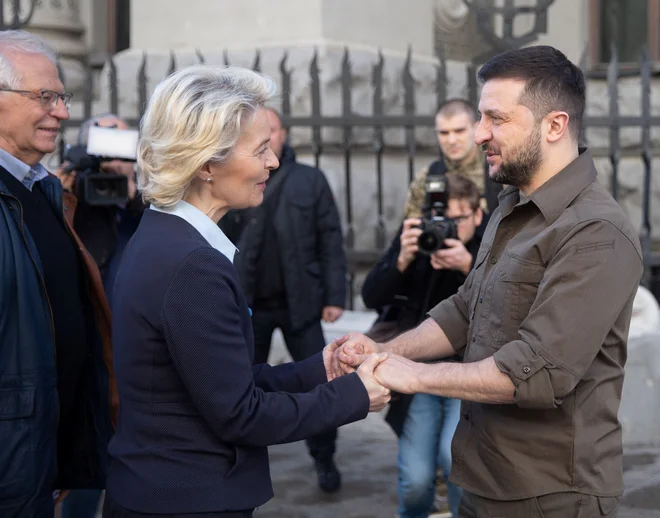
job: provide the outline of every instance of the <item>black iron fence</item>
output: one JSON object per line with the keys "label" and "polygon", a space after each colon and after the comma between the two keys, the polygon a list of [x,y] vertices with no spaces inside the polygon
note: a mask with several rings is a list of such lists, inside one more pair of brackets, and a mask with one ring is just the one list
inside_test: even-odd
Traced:
{"label": "black iron fence", "polygon": [[[405,153],[409,181],[417,169],[416,158],[422,153],[437,153],[436,147],[418,136],[434,126],[435,108],[448,97],[448,68],[441,56],[435,68],[434,100],[418,107],[417,96],[418,85],[414,76],[411,51],[401,68],[399,77],[401,88],[401,111],[395,114],[386,107],[384,96],[384,76],[385,60],[381,54],[371,70],[371,110],[367,116],[353,105],[355,74],[348,49],[341,60],[339,75],[340,112],[332,116],[326,112],[318,53],[314,53],[307,72],[310,112],[303,115],[294,112],[291,96],[293,73],[287,65],[288,55],[284,54],[279,63],[279,77],[275,77],[281,88],[281,111],[284,123],[292,129],[305,128],[310,136],[303,144],[310,151],[317,167],[325,154],[343,155],[343,198],[340,202],[345,216],[346,246],[350,267],[349,285],[353,296],[355,273],[372,265],[377,260],[386,244],[388,235],[384,207],[384,165],[390,152]],[[641,214],[640,231],[646,263],[645,284],[650,285],[657,297],[660,290],[660,254],[654,250],[652,229],[653,157],[660,155],[659,137],[653,140],[653,130],[660,128],[660,114],[652,113],[651,95],[654,66],[646,50],[640,57],[639,69],[635,73],[639,80],[639,111],[635,116],[622,111],[620,99],[621,72],[614,47],[605,78],[591,82],[605,83],[609,104],[598,113],[588,113],[584,121],[582,141],[591,146],[595,157],[607,157],[611,171],[609,186],[614,197],[620,198],[620,175],[623,159],[639,158],[641,181]],[[554,0],[539,0],[534,7],[517,8],[512,0],[506,0],[503,7],[494,8],[488,0],[463,1],[478,11],[483,31],[491,24],[493,15],[502,15],[504,19],[504,36],[499,38],[493,33],[492,47],[504,50],[519,45],[521,41],[513,37],[513,18],[528,11],[536,13],[536,26],[522,43],[530,43],[537,33],[545,30],[547,10]],[[106,64],[108,101],[102,111],[110,111],[124,117],[130,125],[136,127],[142,115],[150,93],[148,87],[151,77],[148,57],[145,55],[134,79],[133,93],[137,99],[138,110],[134,113],[121,113],[120,104],[117,57],[110,58]],[[376,237],[372,246],[358,246],[357,229],[353,211],[355,200],[353,187],[356,174],[373,174],[375,178]],[[87,63],[84,90],[77,98],[82,105],[81,116],[68,121],[63,128],[74,128],[99,111],[95,92],[98,88],[99,70]],[[3,19],[4,0],[0,0],[0,28],[18,28],[28,22],[37,3],[33,1],[10,0],[12,16]],[[465,68],[464,96],[476,104],[478,93],[475,65],[467,64]],[[374,171],[353,171],[353,158],[357,152],[372,154],[374,159]],[[638,128],[640,137],[635,143],[622,145],[621,132]],[[609,138],[606,144],[594,147],[590,137],[594,131],[607,132]],[[392,128],[404,131],[403,141],[390,142],[386,136]],[[262,53],[256,52],[251,67],[258,71],[262,69]],[[329,142],[324,137],[327,128],[339,133],[340,139]],[[365,145],[364,138],[356,138],[356,133],[369,128],[370,142]],[[172,53],[169,71],[177,69],[177,61]],[[197,52],[197,60],[203,64],[205,57]],[[224,63],[231,64],[225,52]],[[65,84],[67,75],[60,68]],[[62,147],[66,140],[63,133]]]}
{"label": "black iron fence", "polygon": [[[275,77],[281,88],[280,108],[284,123],[291,129],[306,128],[310,136],[304,144],[318,167],[324,154],[342,155],[344,199],[339,200],[345,216],[346,246],[350,267],[349,285],[353,296],[355,274],[374,264],[387,244],[388,232],[384,210],[383,166],[389,152],[405,153],[409,181],[418,167],[427,164],[415,162],[420,153],[438,153],[435,145],[420,141],[419,133],[433,127],[436,107],[446,99],[448,90],[447,65],[441,58],[435,67],[435,99],[431,105],[418,106],[416,100],[417,83],[412,70],[412,56],[409,52],[400,72],[402,113],[390,114],[385,108],[383,93],[385,59],[381,54],[371,70],[371,114],[358,114],[353,104],[354,76],[350,53],[346,50],[341,61],[339,74],[340,114],[325,115],[318,53],[314,53],[307,70],[311,112],[301,115],[293,111],[291,93],[293,73],[287,66],[288,55],[284,54],[279,64],[279,77]],[[605,78],[609,100],[608,110],[600,114],[586,114],[582,136],[583,142],[589,144],[590,131],[597,129],[608,132],[610,145],[591,148],[596,157],[607,157],[611,168],[610,188],[615,199],[621,195],[619,177],[623,158],[638,157],[641,162],[641,176],[642,218],[640,230],[647,267],[646,285],[652,283],[651,272],[660,269],[660,254],[654,253],[652,234],[652,189],[653,157],[660,155],[660,146],[652,144],[652,130],[660,127],[660,115],[651,113],[651,99],[653,64],[646,52],[640,57],[639,78],[639,115],[622,114],[619,100],[620,74],[615,52]],[[373,174],[375,178],[376,239],[373,246],[358,247],[353,209],[355,201],[353,186],[357,174]],[[104,108],[125,118],[130,125],[137,126],[148,99],[149,58],[145,55],[135,77],[134,94],[137,99],[138,113],[121,114],[116,58],[109,59],[105,68],[108,80],[108,104]],[[82,101],[82,117],[69,120],[64,127],[75,127],[94,114],[94,72],[90,66]],[[476,103],[478,94],[475,66],[467,65],[465,69],[466,97]],[[374,155],[374,172],[354,171],[353,160],[355,152]],[[621,131],[628,128],[638,128],[640,132],[639,144],[625,147],[621,144]],[[391,143],[386,139],[387,129],[397,128],[405,133],[403,142]],[[331,128],[342,137],[329,143],[323,137],[326,128]],[[256,51],[252,67],[259,72],[262,67],[262,54]],[[370,142],[365,145],[364,132],[359,140],[355,138],[356,131],[369,128]],[[173,71],[178,67],[173,53],[168,70]],[[201,53],[197,53],[197,60],[202,63],[206,60]],[[223,63],[232,64],[226,52]]]}
{"label": "black iron fence", "polygon": [[[279,64],[279,77],[275,77],[281,90],[279,110],[284,124],[292,131],[302,127],[310,131],[310,139],[300,145],[313,156],[314,166],[319,167],[324,154],[341,154],[343,158],[343,185],[345,196],[339,202],[345,216],[345,243],[349,269],[348,289],[349,293],[349,307],[353,307],[356,273],[373,265],[381,255],[387,243],[388,233],[384,212],[384,162],[389,151],[404,152],[407,159],[407,179],[400,187],[404,192],[420,164],[415,164],[419,152],[440,154],[436,144],[420,142],[418,131],[434,127],[436,109],[447,97],[447,64],[441,59],[435,69],[435,99],[431,106],[418,107],[416,100],[416,80],[412,71],[412,50],[409,51],[400,73],[403,111],[399,114],[389,114],[386,109],[383,91],[385,59],[381,53],[372,69],[371,80],[372,90],[371,115],[357,114],[352,105],[354,76],[349,51],[345,49],[340,67],[341,111],[336,115],[324,115],[321,73],[318,52],[313,53],[308,70],[311,113],[303,115],[294,113],[292,108],[291,89],[293,73],[287,66],[288,54],[284,53]],[[353,186],[355,175],[352,162],[355,152],[373,154],[375,161],[376,201],[377,221],[374,246],[363,248],[356,247],[356,231],[353,208],[355,201]],[[117,57],[109,58],[104,69],[107,76],[108,100],[101,112],[109,111],[122,117],[129,126],[137,127],[146,107],[149,96],[149,57],[144,55],[135,78],[134,93],[137,99],[138,113],[125,114],[121,112]],[[93,108],[98,100],[94,98],[95,82],[99,77],[88,64],[84,91],[77,101],[82,103],[82,116],[72,118],[62,124],[61,151],[66,144],[66,131],[78,127],[86,120],[99,112]],[[467,97],[476,105],[478,91],[475,68],[468,64],[465,68]],[[387,143],[386,131],[390,129],[401,129],[404,133],[403,145]],[[369,128],[372,136],[369,144],[353,139],[357,129]],[[324,129],[338,129],[342,135],[340,141],[326,141],[323,137]],[[262,54],[256,51],[251,69],[262,72]],[[168,72],[177,70],[177,60],[172,52]],[[200,64],[207,60],[198,51],[195,56]],[[228,53],[224,52],[224,65],[232,65]],[[59,66],[63,82],[67,85],[65,71]]]}

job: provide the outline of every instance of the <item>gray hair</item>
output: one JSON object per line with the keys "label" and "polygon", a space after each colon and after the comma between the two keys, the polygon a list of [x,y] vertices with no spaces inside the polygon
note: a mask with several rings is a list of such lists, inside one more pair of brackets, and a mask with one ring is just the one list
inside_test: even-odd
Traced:
{"label": "gray hair", "polygon": [[183,69],[170,75],[158,85],[150,99],[144,116],[141,122],[141,133],[138,149],[138,187],[145,201],[161,208],[173,206],[183,198],[197,173],[208,163],[221,163],[225,161],[240,138],[243,123],[268,101],[275,94],[276,86],[272,79],[247,69],[210,65],[195,65]]}
{"label": "gray hair", "polygon": [[10,56],[15,53],[39,54],[48,58],[53,64],[57,65],[57,60],[58,54],[51,44],[44,39],[40,37],[23,30],[8,30],[4,31],[0,31],[0,87],[15,89],[20,88],[22,78],[16,71],[12,63]]}
{"label": "gray hair", "polygon": [[98,115],[94,116],[84,121],[80,126],[78,136],[78,144],[83,145],[87,145],[88,141],[89,133],[90,129],[93,125],[101,120],[110,118],[122,120],[116,114],[109,112]]}

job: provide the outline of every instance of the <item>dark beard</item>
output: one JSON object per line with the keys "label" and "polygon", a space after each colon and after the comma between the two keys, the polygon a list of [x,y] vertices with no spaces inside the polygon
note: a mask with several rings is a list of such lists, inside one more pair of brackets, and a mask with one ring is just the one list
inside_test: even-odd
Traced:
{"label": "dark beard", "polygon": [[542,160],[541,143],[541,132],[540,125],[537,125],[529,136],[517,150],[512,160],[502,163],[499,169],[491,178],[496,183],[511,185],[518,188],[523,187],[529,184],[536,173]]}

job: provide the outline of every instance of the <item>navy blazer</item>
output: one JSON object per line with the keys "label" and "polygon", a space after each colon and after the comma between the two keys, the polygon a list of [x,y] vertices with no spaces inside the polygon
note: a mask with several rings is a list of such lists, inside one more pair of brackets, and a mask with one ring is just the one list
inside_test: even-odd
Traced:
{"label": "navy blazer", "polygon": [[124,253],[115,284],[113,311],[114,362],[120,398],[119,422],[109,448],[111,463],[107,489],[118,504],[130,510],[145,513],[193,513],[251,509],[267,502],[273,496],[266,446],[297,441],[366,417],[370,401],[365,388],[356,373],[327,382],[321,353],[302,362],[271,367],[265,364],[252,367],[254,348],[250,315],[233,263],[211,246],[192,225],[175,215],[147,210]]}

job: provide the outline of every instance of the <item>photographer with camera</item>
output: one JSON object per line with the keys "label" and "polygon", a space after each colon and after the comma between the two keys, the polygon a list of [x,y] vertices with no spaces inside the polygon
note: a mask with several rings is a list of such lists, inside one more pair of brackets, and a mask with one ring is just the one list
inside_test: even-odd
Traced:
{"label": "photographer with camera", "polygon": [[[379,317],[371,333],[387,333],[374,338],[379,340],[387,339],[414,327],[424,320],[429,309],[457,292],[471,269],[481,241],[476,231],[483,218],[478,188],[472,181],[461,175],[428,176],[425,185],[425,203],[418,210],[425,218],[407,218],[384,256],[368,275],[361,291],[366,307],[379,310]],[[460,416],[460,400],[425,394],[417,394],[413,396],[403,395],[391,403],[386,419],[399,437],[399,518],[427,517],[434,503],[436,473],[439,466],[446,481],[451,468],[451,441]],[[460,488],[447,481],[449,504],[452,514],[456,518],[460,499]],[[456,355],[447,361],[461,361]]]}
{"label": "photographer with camera", "polygon": [[130,130],[126,122],[114,114],[108,113],[87,120],[80,127],[77,145],[67,148],[64,157],[65,162],[56,174],[60,179],[65,190],[73,192],[78,200],[73,226],[97,264],[101,273],[107,297],[111,301],[114,278],[123,249],[137,227],[145,207],[137,193],[135,178],[135,152],[138,132]]}

